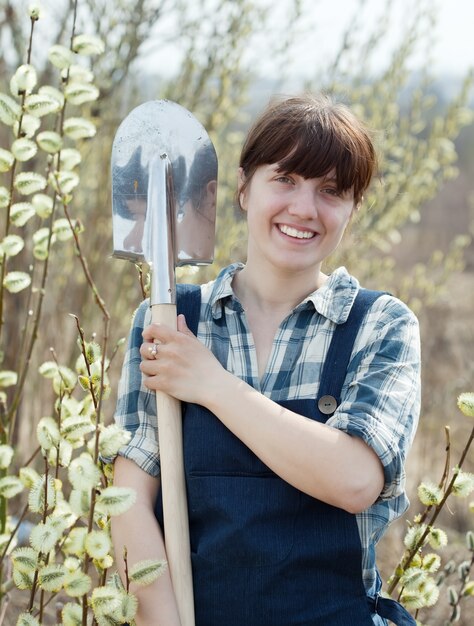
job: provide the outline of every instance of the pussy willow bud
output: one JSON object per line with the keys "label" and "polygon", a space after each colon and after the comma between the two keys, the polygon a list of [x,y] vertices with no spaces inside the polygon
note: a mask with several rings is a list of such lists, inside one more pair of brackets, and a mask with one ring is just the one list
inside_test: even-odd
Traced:
{"label": "pussy willow bud", "polygon": [[73,60],[73,52],[68,48],[64,46],[58,44],[51,47],[48,53],[48,57],[51,63],[56,67],[60,69],[64,69],[68,67],[72,64]]}
{"label": "pussy willow bud", "polygon": [[13,458],[14,452],[13,448],[8,445],[4,444],[0,446],[0,468],[5,469],[9,467]]}
{"label": "pussy willow bud", "polygon": [[29,64],[24,64],[19,66],[12,78],[10,82],[10,88],[13,95],[15,96],[26,93],[27,94],[31,93],[37,82],[37,76],[35,68]]}
{"label": "pussy willow bud", "polygon": [[443,497],[443,492],[438,486],[431,482],[424,482],[419,485],[418,490],[418,496],[422,504],[426,506],[432,506],[436,505],[440,503]]}
{"label": "pussy willow bud", "polygon": [[458,603],[453,608],[452,612],[450,617],[449,624],[457,622],[460,619],[461,615],[461,609]]}
{"label": "pussy willow bud", "polygon": [[25,195],[29,195],[37,192],[42,190],[46,187],[47,183],[46,179],[41,175],[34,172],[20,172],[15,178],[14,182],[14,186],[20,194]]}
{"label": "pussy willow bud", "polygon": [[458,574],[459,578],[461,581],[466,580],[469,574],[471,565],[469,561],[464,561],[458,565]]}
{"label": "pussy willow bud", "polygon": [[81,155],[78,150],[71,148],[66,148],[61,150],[60,159],[60,165],[62,170],[71,170],[75,167],[80,164],[81,160]]}
{"label": "pussy willow bud", "polygon": [[467,546],[470,551],[474,551],[474,532],[472,531],[468,531],[466,535],[466,540]]}
{"label": "pussy willow bud", "polygon": [[[25,243],[22,237],[18,235],[11,234],[4,237],[3,241],[0,244],[0,253],[5,255],[7,257],[13,257],[20,253],[24,247]],[[2,447],[0,445],[0,450]]]}
{"label": "pussy willow bud", "polygon": [[474,596],[474,581],[470,581],[464,586],[463,591],[463,595],[466,596]]}
{"label": "pussy willow bud", "polygon": [[9,151],[0,147],[0,172],[6,172],[10,170],[13,165],[15,158],[13,154]]}
{"label": "pussy willow bud", "polygon": [[6,94],[0,92],[0,121],[9,126],[13,126],[14,124],[19,118],[21,114],[21,109],[18,103]]}
{"label": "pussy willow bud", "polygon": [[461,497],[465,497],[469,496],[474,489],[474,474],[460,470],[459,470],[454,483],[452,493],[456,496]]}
{"label": "pussy willow bud", "polygon": [[38,134],[37,138],[37,142],[40,148],[44,151],[51,154],[55,154],[61,150],[62,144],[62,138],[57,132],[53,131],[43,131]]}
{"label": "pussy willow bud", "polygon": [[50,96],[50,95],[46,93],[38,94],[33,94],[27,97],[25,101],[25,110],[34,117],[42,117],[51,113],[55,113],[60,110],[61,106],[56,98]]}
{"label": "pussy willow bud", "polygon": [[447,534],[442,529],[438,528],[431,528],[428,539],[429,543],[433,549],[439,549],[446,546],[448,542]]}
{"label": "pussy willow bud", "polygon": [[6,187],[1,186],[0,189],[0,208],[4,208],[9,205],[10,199],[10,193]]}
{"label": "pussy willow bud", "polygon": [[14,122],[13,126],[13,130],[16,137],[21,137],[32,138],[41,125],[41,121],[38,117],[25,113],[22,118],[21,123],[21,129],[18,121]]}
{"label": "pussy willow bud", "polygon": [[29,16],[32,21],[36,21],[40,19],[42,16],[42,10],[41,6],[37,3],[31,3],[28,9],[28,12]]}
{"label": "pussy willow bud", "polygon": [[108,535],[105,531],[93,530],[87,534],[85,541],[85,548],[90,557],[98,559],[103,558],[108,555],[111,548],[111,543]]}
{"label": "pussy willow bud", "polygon": [[64,126],[64,133],[71,138],[75,140],[89,138],[93,137],[96,133],[96,129],[93,123],[83,118],[70,118],[65,121]]}
{"label": "pussy willow bud", "polygon": [[61,617],[64,624],[76,624],[82,622],[82,609],[81,605],[71,602],[67,602],[64,606],[61,612]]}
{"label": "pussy willow bud", "polygon": [[36,155],[37,151],[37,146],[34,142],[29,139],[22,137],[14,141],[11,147],[11,151],[14,156],[18,161],[25,162],[32,158]]}
{"label": "pussy willow bud", "polygon": [[470,417],[474,417],[474,395],[473,391],[468,393],[461,393],[458,399],[457,403],[459,408],[463,414]]}
{"label": "pussy willow bud", "polygon": [[458,602],[458,596],[457,592],[454,587],[450,586],[448,589],[448,598],[449,604],[453,606],[457,604]]}
{"label": "pussy willow bud", "polygon": [[92,586],[92,580],[90,576],[82,572],[76,571],[77,572],[68,573],[65,578],[64,583],[64,590],[66,594],[72,597],[80,597],[88,594]]}
{"label": "pussy willow bud", "polygon": [[31,276],[25,272],[19,271],[10,271],[6,276],[3,281],[3,285],[9,293],[15,294],[29,287],[31,283]]}
{"label": "pussy willow bud", "polygon": [[65,89],[65,97],[71,104],[80,105],[92,101],[97,100],[99,96],[99,90],[95,86],[88,83],[70,82]]}
{"label": "pussy willow bud", "polygon": [[39,193],[33,196],[31,202],[35,210],[37,215],[43,219],[48,217],[52,213],[53,207],[53,199],[49,196],[45,194]]}
{"label": "pussy willow bud", "polygon": [[74,51],[75,52],[86,56],[102,54],[105,48],[103,41],[99,38],[95,36],[85,34],[81,34],[74,37],[73,44],[72,46]]}
{"label": "pussy willow bud", "polygon": [[18,203],[14,203],[11,207],[10,216],[10,221],[16,226],[21,227],[25,225],[35,214],[34,208],[32,204],[28,202],[22,202]]}
{"label": "pussy willow bud", "polygon": [[50,85],[44,85],[39,88],[38,91],[39,94],[44,95],[45,94],[50,97],[57,101],[59,108],[62,108],[64,104],[64,94],[57,88]]}

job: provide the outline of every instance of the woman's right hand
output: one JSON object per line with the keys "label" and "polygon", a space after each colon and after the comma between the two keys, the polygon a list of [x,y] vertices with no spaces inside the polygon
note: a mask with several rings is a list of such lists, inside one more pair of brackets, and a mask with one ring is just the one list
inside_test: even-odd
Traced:
{"label": "woman's right hand", "polygon": [[140,353],[143,360],[140,366],[141,371],[145,376],[144,383],[147,388],[157,391],[161,391],[182,401],[204,405],[212,392],[219,384],[219,380],[228,374],[210,350],[202,343],[196,337],[187,326],[184,315],[178,315],[177,330],[161,324],[152,324],[143,331],[144,341],[140,349]]}

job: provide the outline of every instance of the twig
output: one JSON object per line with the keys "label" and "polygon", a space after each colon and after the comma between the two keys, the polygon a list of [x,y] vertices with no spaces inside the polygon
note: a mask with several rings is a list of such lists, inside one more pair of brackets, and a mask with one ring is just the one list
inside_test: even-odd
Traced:
{"label": "twig", "polygon": [[28,511],[28,504],[26,504],[15,527],[11,533],[7,543],[6,544],[0,557],[0,563],[2,563],[4,558],[6,555],[9,547],[20,527],[22,522]]}
{"label": "twig", "polygon": [[127,593],[129,593],[130,582],[129,578],[128,561],[128,554],[126,546],[124,546],[123,549],[124,570],[125,577],[126,589]]}
{"label": "twig", "polygon": [[[5,275],[7,262],[6,261],[7,257],[3,253],[0,263],[1,267],[0,272],[0,337],[3,327],[3,316],[4,290],[3,283]],[[10,227],[10,218],[13,196],[15,173],[17,163],[17,159],[15,159],[11,168],[10,185],[10,199],[7,207],[5,227],[5,236],[8,235]],[[36,19],[31,18],[30,34],[27,55],[27,63],[29,64],[31,60],[33,36]],[[18,124],[18,137],[21,137],[21,129],[23,117],[24,107],[26,96],[26,91],[21,96],[21,112]]]}
{"label": "twig", "polygon": [[[49,468],[48,463],[46,458],[44,459],[45,465],[44,495],[44,506],[42,519],[43,525],[46,521],[47,516],[48,500],[48,480]],[[33,582],[30,595],[30,600],[28,608],[28,612],[32,612],[33,608],[34,599],[36,592],[38,579],[39,569],[38,565],[42,557],[41,551],[38,556],[38,560],[34,575]],[[40,614],[42,611],[41,604],[40,606]]]}
{"label": "twig", "polygon": [[[395,568],[395,572],[400,572],[399,574],[395,574],[390,583],[387,590],[388,594],[391,595],[400,581],[402,571],[403,573],[409,565],[416,554],[423,545],[440,513],[453,489],[457,476],[456,471],[451,479],[439,504],[434,507],[432,516],[424,531],[414,546],[408,552]],[[461,469],[474,439],[474,428],[473,428],[460,458],[457,468]]]}
{"label": "twig", "polygon": [[445,453],[446,451],[446,456],[444,469],[442,477],[439,483],[439,488],[445,489],[449,475],[451,443],[450,438],[450,428],[447,424],[445,427],[446,444]]}

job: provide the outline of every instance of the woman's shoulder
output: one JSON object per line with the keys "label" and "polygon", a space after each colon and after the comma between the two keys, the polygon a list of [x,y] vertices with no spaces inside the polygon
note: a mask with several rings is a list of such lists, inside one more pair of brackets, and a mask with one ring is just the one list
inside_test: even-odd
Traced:
{"label": "woman's shoulder", "polygon": [[331,276],[335,290],[343,290],[345,295],[348,300],[353,302],[360,291],[369,291],[373,293],[374,297],[369,299],[370,303],[369,313],[373,315],[382,317],[387,321],[391,319],[398,319],[411,320],[417,323],[417,317],[408,304],[390,292],[378,289],[367,288],[366,286],[361,284],[357,278],[349,273],[345,267],[341,267],[334,271]]}
{"label": "woman's shoulder", "polygon": [[396,296],[388,292],[381,291],[379,297],[374,301],[370,310],[372,314],[380,319],[379,323],[389,323],[391,322],[410,323],[418,326],[418,321],[417,317],[408,304],[403,301]]}
{"label": "woman's shoulder", "polygon": [[[414,314],[406,304],[390,293],[378,290],[366,289],[355,276],[351,275],[345,267],[341,266],[329,274],[323,286],[311,294],[308,299],[312,300],[316,310],[321,314],[336,324],[342,324],[346,322],[354,308],[354,304],[357,300],[358,312],[363,305],[363,311],[367,313],[365,322],[369,320],[375,322],[380,318],[382,322],[387,322],[391,319],[402,318],[406,319],[411,318],[416,319]],[[358,294],[366,296],[362,300],[358,299]]]}

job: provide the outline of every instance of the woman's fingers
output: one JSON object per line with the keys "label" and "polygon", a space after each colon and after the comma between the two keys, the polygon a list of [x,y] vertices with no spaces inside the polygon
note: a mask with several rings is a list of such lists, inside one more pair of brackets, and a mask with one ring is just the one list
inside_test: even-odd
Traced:
{"label": "woman's fingers", "polygon": [[176,330],[161,324],[152,324],[143,330],[143,342],[140,348],[142,358],[140,369],[144,376],[143,382],[147,388],[158,391],[162,391],[178,399],[191,402],[200,402],[206,386],[202,376],[202,371],[215,372],[212,377],[216,378],[222,367],[211,352],[199,341],[187,326],[184,316],[179,315]]}
{"label": "woman's fingers", "polygon": [[148,346],[148,351],[147,351],[150,357],[151,358],[156,359],[158,352],[158,343],[153,343]]}
{"label": "woman's fingers", "polygon": [[184,315],[179,315],[177,321],[177,329],[174,329],[166,325],[158,323],[151,324],[144,329],[142,335],[145,342],[154,343],[152,342],[165,343],[172,341],[177,338],[177,333],[179,333],[194,336],[192,332],[187,327]]}
{"label": "woman's fingers", "polygon": [[154,342],[147,342],[149,341],[141,343],[143,344],[140,347],[140,354],[143,360],[152,360],[157,358],[160,344],[158,341]]}

